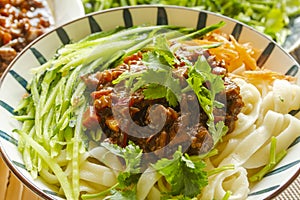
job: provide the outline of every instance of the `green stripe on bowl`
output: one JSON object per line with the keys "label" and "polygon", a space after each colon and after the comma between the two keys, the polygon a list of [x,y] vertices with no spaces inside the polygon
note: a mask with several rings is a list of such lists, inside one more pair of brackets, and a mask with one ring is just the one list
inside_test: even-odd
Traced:
{"label": "green stripe on bowl", "polygon": [[12,163],[17,166],[25,170],[27,170],[24,164],[21,163],[16,161],[12,160]]}
{"label": "green stripe on bowl", "polygon": [[18,83],[27,91],[28,91],[27,88],[27,84],[28,84],[27,80],[20,75],[15,71],[14,70],[10,70],[9,72]]}
{"label": "green stripe on bowl", "polygon": [[243,27],[243,25],[236,23],[234,28],[231,34],[234,38],[238,41],[242,31]]}
{"label": "green stripe on bowl", "polygon": [[290,68],[285,74],[286,75],[292,76],[296,76],[297,72],[298,74],[299,68],[297,65],[294,65],[291,67]]}
{"label": "green stripe on bowl", "polygon": [[66,197],[53,191],[45,190],[42,191],[47,194],[48,194],[62,198],[64,198]]}
{"label": "green stripe on bowl", "polygon": [[296,110],[291,110],[289,113],[290,115],[295,116],[298,112],[299,114],[300,109]]}
{"label": "green stripe on bowl", "polygon": [[6,110],[13,115],[15,115],[14,110],[14,108],[5,102],[1,100],[0,101],[0,106],[4,108]]}
{"label": "green stripe on bowl", "polygon": [[157,14],[157,25],[167,25],[168,23],[168,18],[165,8],[161,7],[158,7]]}
{"label": "green stripe on bowl", "polygon": [[275,190],[280,187],[280,185],[276,185],[274,186],[260,190],[249,194],[248,196],[254,196],[264,194],[272,191]]}
{"label": "green stripe on bowl", "polygon": [[129,28],[133,26],[133,23],[131,14],[129,10],[128,9],[124,9],[123,12],[123,18],[125,25],[126,28]]}
{"label": "green stripe on bowl", "polygon": [[207,17],[207,13],[203,12],[199,12],[198,20],[197,25],[197,30],[200,30],[204,28],[205,26],[206,28]]}
{"label": "green stripe on bowl", "polygon": [[264,177],[270,176],[276,174],[277,174],[286,170],[287,170],[296,165],[299,163],[300,163],[300,160],[295,161],[293,162],[278,168],[266,174]]}
{"label": "green stripe on bowl", "polygon": [[299,143],[300,141],[300,136],[296,138],[293,142],[288,148],[290,148]]}
{"label": "green stripe on bowl", "polygon": [[40,65],[42,65],[47,62],[47,60],[36,48],[32,47],[30,49],[33,54],[38,61]]}
{"label": "green stripe on bowl", "polygon": [[61,41],[64,45],[69,44],[71,40],[70,39],[66,31],[61,27],[60,26],[57,30],[56,28],[56,32]]}
{"label": "green stripe on bowl", "polygon": [[275,43],[271,42],[270,42],[264,50],[258,59],[257,62],[258,67],[261,67],[259,68],[263,67],[263,66],[268,59],[272,53],[275,47]]}
{"label": "green stripe on bowl", "polygon": [[16,146],[18,146],[18,140],[17,140],[5,132],[1,130],[0,131],[0,137],[9,142],[15,145]]}
{"label": "green stripe on bowl", "polygon": [[88,16],[89,25],[90,27],[91,33],[101,32],[102,30],[100,26],[94,18],[93,16]]}

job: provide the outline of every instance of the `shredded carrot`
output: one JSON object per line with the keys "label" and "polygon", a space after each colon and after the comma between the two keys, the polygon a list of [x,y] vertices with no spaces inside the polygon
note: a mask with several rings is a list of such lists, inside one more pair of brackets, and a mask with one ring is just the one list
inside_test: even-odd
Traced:
{"label": "shredded carrot", "polygon": [[213,48],[209,49],[209,53],[213,55],[215,55],[215,57],[217,61],[225,63],[225,67],[227,68],[228,72],[232,72],[237,69],[244,66],[245,70],[256,70],[258,67],[256,63],[256,59],[259,52],[258,50],[253,48],[250,43],[244,43],[244,44],[237,42],[235,38],[233,36],[222,33],[215,31],[204,38],[204,40],[207,40],[213,42],[222,42],[222,45],[216,48]]}
{"label": "shredded carrot", "polygon": [[261,70],[249,71],[245,71],[244,74],[245,78],[250,79],[261,79],[266,80],[273,81],[277,79],[283,80],[287,80],[291,82],[293,82],[297,79],[295,77],[289,76],[276,72],[269,70],[263,69]]}

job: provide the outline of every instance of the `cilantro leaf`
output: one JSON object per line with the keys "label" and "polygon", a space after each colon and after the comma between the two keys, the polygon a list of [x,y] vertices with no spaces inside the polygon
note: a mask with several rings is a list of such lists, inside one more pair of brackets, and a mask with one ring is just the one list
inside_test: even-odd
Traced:
{"label": "cilantro leaf", "polygon": [[140,166],[142,154],[142,150],[139,146],[134,144],[133,142],[129,141],[128,145],[124,148],[117,146],[119,145],[109,143],[107,142],[103,142],[100,144],[114,154],[124,159],[126,166],[125,172],[136,173],[140,173]]}
{"label": "cilantro leaf", "polygon": [[140,76],[141,76],[142,72],[137,72],[133,73],[129,72],[125,71],[127,72],[122,73],[118,78],[112,81],[112,82],[114,85],[120,83],[122,81],[126,81],[126,85],[127,87],[131,87],[132,84],[134,79]]}
{"label": "cilantro leaf", "polygon": [[118,185],[112,191],[111,189],[112,195],[113,196],[109,196],[109,199],[136,199],[135,194],[136,196],[136,191],[134,191],[136,184],[141,176],[141,172],[140,167],[141,161],[142,151],[139,146],[134,144],[133,142],[129,141],[128,145],[124,148],[118,146],[118,145],[105,142],[101,143],[101,145],[116,155],[124,159],[126,164],[126,168],[124,171],[120,172],[117,178],[118,180]]}
{"label": "cilantro leaf", "polygon": [[129,187],[137,183],[141,175],[141,173],[134,173],[128,172],[124,171],[126,172],[121,172],[118,176],[117,178],[119,183],[119,188],[124,189]]}
{"label": "cilantro leaf", "polygon": [[135,91],[140,88],[144,88],[145,91],[143,93],[145,97],[145,99],[154,99],[161,98],[165,97],[168,102],[171,106],[176,106],[178,105],[178,101],[180,101],[181,87],[179,81],[179,79],[174,78],[172,75],[172,71],[170,70],[156,70],[150,69],[146,71],[137,79],[137,81],[133,86],[132,91]]}
{"label": "cilantro leaf", "polygon": [[158,63],[160,65],[172,67],[176,64],[179,64],[180,61],[179,61],[171,50],[169,44],[168,40],[167,40],[165,35],[160,35],[154,38],[153,46],[149,46],[146,48],[148,51],[144,57],[143,55],[143,61],[152,68],[154,63]]}
{"label": "cilantro leaf", "polygon": [[170,184],[171,188],[171,195],[183,195],[189,197],[193,197],[199,194],[202,188],[208,184],[207,172],[203,170],[206,166],[205,163],[201,160],[193,162],[187,154],[183,154],[179,148],[174,154],[171,160],[164,158],[160,160],[155,164],[153,166],[157,171],[165,177],[166,181]]}
{"label": "cilantro leaf", "polygon": [[145,97],[145,99],[156,99],[163,98],[165,97],[167,92],[167,88],[165,86],[154,83],[153,84],[149,84],[143,91],[143,93]]}
{"label": "cilantro leaf", "polygon": [[143,59],[142,59],[144,64],[150,69],[158,70],[159,69],[167,70],[170,69],[170,66],[168,62],[166,62],[165,58],[161,57],[157,52],[154,51],[150,51],[154,49],[147,49],[150,50],[145,53],[143,53]]}
{"label": "cilantro leaf", "polygon": [[210,123],[211,123],[208,127],[209,127],[209,132],[212,133],[212,137],[214,142],[214,146],[219,141],[221,141],[223,136],[228,132],[228,128],[223,121],[219,121],[216,125],[212,124],[213,123],[215,123],[211,121]]}
{"label": "cilantro leaf", "polygon": [[120,75],[117,79],[113,81],[113,84],[117,84],[124,80],[125,80],[126,87],[131,89],[131,92],[134,92],[140,88],[144,88],[143,93],[146,99],[151,99],[166,98],[170,106],[177,106],[180,99],[181,88],[178,80],[173,77],[171,69],[176,63],[179,63],[179,61],[171,50],[169,46],[168,41],[164,35],[160,35],[155,37],[152,45],[148,45],[148,46],[144,48],[145,53],[143,53],[143,57],[142,61],[149,69],[139,72],[126,72]]}
{"label": "cilantro leaf", "polygon": [[[189,72],[187,81],[189,85],[193,90],[197,96],[200,105],[209,118],[207,123],[209,131],[212,136],[214,140],[214,144],[216,144],[228,130],[228,129],[223,122],[218,122],[215,126],[213,111],[215,107],[219,108],[225,106],[219,102],[216,102],[215,97],[218,93],[224,90],[224,83],[221,76],[216,75],[211,72],[211,68],[204,56],[200,56],[194,66],[191,67]],[[204,84],[208,84],[210,86],[205,87]]]}
{"label": "cilantro leaf", "polygon": [[146,87],[143,91],[143,93],[145,97],[145,99],[151,99],[166,98],[166,99],[170,106],[172,106],[176,107],[178,104],[177,98],[175,94],[172,91],[172,89],[165,87],[165,86],[154,83],[146,86]]}
{"label": "cilantro leaf", "polygon": [[111,191],[111,193],[112,195],[106,197],[105,199],[114,200],[133,200],[137,199],[136,194],[136,190],[124,190],[122,191],[114,189],[114,190]]}

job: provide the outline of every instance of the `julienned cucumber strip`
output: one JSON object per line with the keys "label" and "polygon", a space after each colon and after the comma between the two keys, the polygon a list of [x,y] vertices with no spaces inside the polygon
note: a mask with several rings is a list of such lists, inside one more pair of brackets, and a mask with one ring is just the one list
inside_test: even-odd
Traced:
{"label": "julienned cucumber strip", "polygon": [[14,130],[32,147],[47,164],[58,178],[62,188],[63,188],[65,195],[67,199],[74,199],[73,197],[72,190],[71,186],[68,180],[66,175],[61,168],[57,163],[42,146],[32,139],[30,136],[23,132],[18,130]]}

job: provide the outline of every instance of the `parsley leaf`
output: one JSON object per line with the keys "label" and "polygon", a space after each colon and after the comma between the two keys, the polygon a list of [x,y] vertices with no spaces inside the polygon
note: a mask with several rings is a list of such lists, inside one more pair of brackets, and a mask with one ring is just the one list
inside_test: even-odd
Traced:
{"label": "parsley leaf", "polygon": [[114,200],[133,200],[137,199],[136,195],[136,191],[135,189],[131,190],[127,189],[129,190],[120,191],[115,189],[111,191],[111,193],[112,195],[106,197],[105,199]]}
{"label": "parsley leaf", "polygon": [[212,133],[212,137],[214,142],[214,145],[218,143],[220,141],[221,141],[223,136],[228,132],[228,128],[223,121],[220,121],[217,123],[215,125],[213,121],[210,121],[208,126],[209,128],[209,132]]}
{"label": "parsley leaf", "polygon": [[165,97],[168,90],[165,86],[154,83],[153,84],[149,84],[143,91],[143,93],[145,97],[145,99],[156,99],[163,98]]}
{"label": "parsley leaf", "polygon": [[[224,90],[224,83],[221,76],[211,73],[211,68],[204,56],[200,56],[194,66],[190,68],[187,81],[189,85],[193,90],[197,96],[199,101],[200,105],[209,118],[207,123],[209,131],[214,139],[214,145],[222,138],[222,136],[226,133],[228,129],[223,122],[218,122],[215,126],[213,111],[214,107],[223,107],[224,105],[219,102],[216,102],[215,97],[218,93]],[[206,87],[203,85],[205,84],[209,85]]]}
{"label": "parsley leaf", "polygon": [[158,61],[159,61],[159,65],[163,64],[164,65],[169,65],[167,66],[172,67],[176,64],[179,64],[180,62],[173,53],[170,48],[169,42],[166,37],[165,35],[158,35],[158,36],[154,38],[153,46],[149,46],[145,49],[148,51],[146,55],[144,57],[143,55],[143,60],[146,65],[149,63],[151,66]]}
{"label": "parsley leaf", "polygon": [[121,172],[118,176],[117,178],[119,183],[119,188],[124,189],[136,184],[138,181],[141,175],[141,173],[134,173],[128,172],[124,171],[126,172]]}
{"label": "parsley leaf", "polygon": [[129,141],[128,145],[124,148],[118,146],[118,145],[105,142],[104,142],[100,144],[114,154],[124,159],[126,166],[125,172],[136,173],[140,173],[140,166],[142,154],[142,150],[139,146],[134,144],[133,142]]}
{"label": "parsley leaf", "polygon": [[199,194],[202,188],[208,184],[207,172],[203,170],[206,166],[204,162],[200,160],[193,162],[187,154],[183,154],[180,149],[173,154],[173,159],[169,160],[170,159],[163,158],[153,165],[154,169],[155,169],[161,174],[165,177],[166,181],[170,184],[171,188],[171,195],[183,195],[189,197],[193,197]]}
{"label": "parsley leaf", "polygon": [[148,86],[143,90],[143,93],[145,97],[145,99],[151,99],[166,98],[166,99],[170,106],[176,107],[178,104],[177,97],[172,91],[172,89],[165,87],[165,86],[153,83],[153,84],[146,85]]}
{"label": "parsley leaf", "polygon": [[144,93],[145,99],[154,99],[161,98],[165,97],[168,102],[170,106],[174,106],[174,107],[178,105],[178,101],[180,101],[181,87],[179,81],[179,79],[175,79],[172,75],[172,71],[170,70],[156,70],[150,69],[146,71],[136,80],[138,80],[134,85],[132,90],[135,91],[140,88],[144,88],[143,95]]}
{"label": "parsley leaf", "polygon": [[151,99],[166,98],[166,99],[170,106],[177,106],[180,99],[181,89],[179,81],[172,76],[172,68],[174,64],[179,63],[179,61],[169,47],[168,41],[164,35],[160,35],[154,38],[153,45],[149,45],[144,48],[145,53],[143,53],[143,62],[149,69],[139,72],[125,72],[119,76],[116,80],[113,81],[113,84],[117,84],[125,80],[125,84],[128,89],[129,87],[132,93],[139,89],[143,87],[143,93],[146,99]]}
{"label": "parsley leaf", "polygon": [[142,151],[138,145],[136,145],[131,141],[129,141],[128,145],[124,148],[118,146],[118,145],[105,142],[104,142],[100,144],[114,154],[124,159],[126,165],[126,169],[122,172],[120,172],[117,178],[118,180],[118,185],[115,187],[110,191],[112,195],[111,195],[106,198],[113,199],[136,199],[136,184],[141,175],[141,172],[140,167],[141,161]]}

